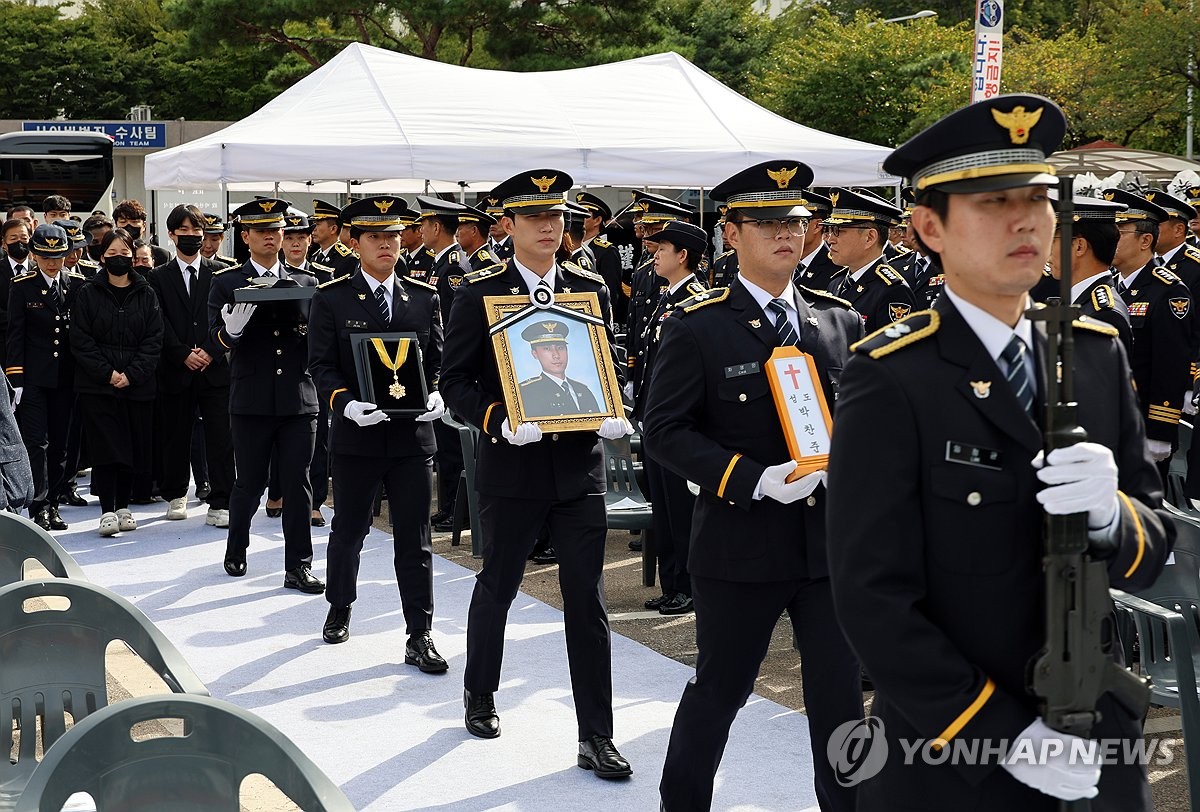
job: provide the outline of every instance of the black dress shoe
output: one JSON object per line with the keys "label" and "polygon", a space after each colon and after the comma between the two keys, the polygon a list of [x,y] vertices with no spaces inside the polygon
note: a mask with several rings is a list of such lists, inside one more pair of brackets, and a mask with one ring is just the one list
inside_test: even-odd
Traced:
{"label": "black dress shoe", "polygon": [[349,639],[349,629],[351,613],[351,606],[340,607],[331,605],[323,628],[322,635],[325,642],[331,644],[336,644],[344,642]]}
{"label": "black dress shoe", "polygon": [[432,523],[431,526],[434,532],[444,533],[453,531],[453,517],[448,517],[446,518]]}
{"label": "black dress shoe", "polygon": [[557,558],[553,547],[548,547],[542,550],[537,550],[532,553],[529,559],[532,563],[541,565],[556,564]]}
{"label": "black dress shoe", "polygon": [[694,608],[693,600],[690,596],[680,593],[676,593],[669,601],[661,605],[658,609],[659,613],[663,615],[679,615],[691,612]]}
{"label": "black dress shoe", "polygon": [[30,519],[41,528],[49,532],[51,529],[49,516],[47,508],[43,507],[36,510],[31,510]]}
{"label": "black dress shoe", "polygon": [[498,737],[500,733],[499,719],[496,712],[493,693],[483,693],[476,695],[464,690],[465,722],[466,729],[473,735],[481,738],[490,739]]}
{"label": "black dress shoe", "polygon": [[68,525],[60,516],[57,505],[50,505],[45,510],[51,530],[64,530],[68,529]]}
{"label": "black dress shoe", "polygon": [[408,639],[405,649],[405,664],[416,665],[423,673],[441,673],[447,671],[449,665],[436,650],[429,631],[425,630],[411,635]]}
{"label": "black dress shoe", "polygon": [[308,594],[322,594],[325,590],[325,584],[311,574],[311,565],[305,562],[293,569],[285,571],[284,588],[295,589]]}
{"label": "black dress shoe", "polygon": [[241,577],[246,574],[247,568],[246,557],[244,553],[239,553],[231,552],[227,550],[223,563],[224,568],[228,575],[235,577]]}
{"label": "black dress shoe", "polygon": [[430,518],[431,525],[438,525],[452,520],[452,516],[451,512],[439,510],[433,514]]}
{"label": "black dress shoe", "polygon": [[311,527],[324,527],[326,524],[326,519],[322,516],[313,516],[310,521]]}
{"label": "black dress shoe", "polygon": [[196,485],[195,495],[198,500],[203,501],[207,499],[211,493],[210,483],[206,482],[203,482]]}
{"label": "black dress shoe", "polygon": [[282,516],[282,507],[271,507],[267,506],[266,509],[266,515],[271,518],[278,518]]}
{"label": "black dress shoe", "polygon": [[632,551],[641,552],[643,548],[643,541],[639,538],[633,538],[628,543],[628,548]]}
{"label": "black dress shoe", "polygon": [[78,494],[76,490],[72,489],[65,494],[61,501],[67,505],[75,507],[85,507],[89,504],[83,497]]}
{"label": "black dress shoe", "polygon": [[623,778],[632,775],[632,769],[627,760],[623,758],[609,737],[593,736],[579,743],[579,752],[577,762],[579,767],[594,771],[597,777],[608,779]]}
{"label": "black dress shoe", "polygon": [[660,595],[660,596],[650,599],[644,602],[644,607],[648,610],[657,610],[664,605],[672,600],[674,593]]}

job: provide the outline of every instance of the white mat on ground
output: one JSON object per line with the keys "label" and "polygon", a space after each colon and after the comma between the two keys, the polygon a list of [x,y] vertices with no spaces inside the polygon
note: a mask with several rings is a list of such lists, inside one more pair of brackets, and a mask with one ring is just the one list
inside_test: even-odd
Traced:
{"label": "white mat on ground", "polygon": [[[466,614],[475,575],[470,570],[435,556],[435,642],[452,667],[447,675],[425,675],[403,664],[404,624],[392,570],[390,537],[376,530],[366,540],[349,642],[336,646],[324,645],[319,636],[328,606],[324,598],[282,589],[282,534],[279,520],[256,514],[246,577],[233,580],[221,569],[225,531],[203,525],[204,510],[192,500],[187,521],[165,521],[165,504],[133,508],[140,529],[108,539],[97,536],[99,507],[61,510],[71,529],[55,535],[94,580],[136,603],[176,644],[214,696],[249,709],[280,729],[340,785],[359,810],[472,810],[657,809],[657,787],[676,703],[693,670],[622,636],[612,636],[615,740],[636,771],[629,782],[606,782],[575,766],[576,731],[560,611],[521,593],[513,604],[508,625],[503,682],[496,698],[504,735],[494,741],[477,740],[464,731],[462,699]],[[714,809],[793,811],[816,809],[807,726],[804,716],[756,695],[738,715],[718,778]],[[313,529],[318,576],[323,578],[328,528]]]}

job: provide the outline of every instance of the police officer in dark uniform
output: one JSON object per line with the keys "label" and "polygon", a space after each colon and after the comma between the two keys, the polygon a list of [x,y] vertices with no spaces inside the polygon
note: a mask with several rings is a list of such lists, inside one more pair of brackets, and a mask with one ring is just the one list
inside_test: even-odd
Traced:
{"label": "police officer in dark uniform", "polygon": [[[1072,292],[1072,303],[1080,306],[1080,313],[1115,328],[1128,356],[1132,353],[1132,334],[1127,307],[1113,286],[1111,268],[1119,236],[1116,216],[1127,209],[1124,205],[1094,198],[1077,196],[1073,201]],[[1056,210],[1056,228],[1049,259],[1052,277],[1057,281],[1061,278],[1060,216]],[[1052,201],[1057,201],[1057,189],[1049,192]]]}
{"label": "police officer in dark uniform", "polygon": [[[441,395],[436,390],[441,361],[442,327],[436,292],[432,286],[396,275],[404,201],[394,196],[374,196],[349,204],[342,214],[361,265],[354,273],[322,285],[311,303],[309,327],[310,369],[320,394],[334,416],[331,443],[335,509],[328,549],[328,615],[322,631],[324,641],[334,644],[347,640],[363,541],[371,527],[373,504],[379,484],[386,483],[393,534],[395,571],[407,628],[405,661],[430,674],[446,671],[447,665],[434,646],[430,632],[433,616],[433,582],[429,514],[431,499],[431,467],[435,442],[431,424],[444,414]],[[418,346],[407,349],[407,363],[421,363],[424,375],[432,390],[423,415],[415,416],[390,415],[360,392],[350,337],[357,333],[413,332]]]}
{"label": "police officer in dark uniform", "polygon": [[890,224],[898,221],[900,210],[875,195],[836,188],[829,192],[834,209],[823,223],[831,260],[846,267],[847,271],[836,293],[850,302],[862,317],[868,333],[910,314],[916,301],[902,275],[888,264],[884,249]]}
{"label": "police officer in dark uniform", "polygon": [[[494,229],[489,241],[490,251],[501,263],[511,258],[514,251],[511,236],[501,233],[497,235]],[[490,192],[484,196],[485,208],[486,213],[499,221],[504,212],[500,199]]]}
{"label": "police officer in dark uniform", "polygon": [[1187,188],[1184,192],[1184,197],[1193,210],[1192,218],[1189,223],[1190,233],[1187,239],[1188,244],[1196,248],[1200,249],[1200,185]]}
{"label": "police officer in dark uniform", "polygon": [[1178,443],[1178,429],[1185,393],[1190,391],[1190,375],[1195,336],[1191,319],[1193,307],[1191,292],[1176,274],[1157,266],[1153,249],[1158,235],[1158,224],[1168,219],[1167,211],[1142,197],[1119,189],[1105,189],[1104,199],[1125,205],[1127,209],[1116,216],[1119,238],[1114,258],[1114,266],[1120,276],[1116,290],[1128,307],[1133,335],[1133,350],[1129,359],[1145,425],[1148,452],[1158,465],[1164,482],[1170,457]]}
{"label": "police officer in dark uniform", "polygon": [[607,417],[596,432],[560,432],[544,437],[537,422],[515,424],[507,414],[483,301],[486,296],[529,296],[533,288],[547,287],[554,293],[594,293],[611,342],[610,299],[602,277],[554,259],[561,240],[566,197],[573,181],[565,171],[538,169],[516,175],[493,190],[504,206],[503,225],[513,239],[515,256],[502,268],[477,272],[458,293],[447,332],[441,388],[449,408],[481,431],[475,486],[479,496],[483,557],[468,615],[464,721],[469,732],[484,739],[501,735],[493,694],[499,688],[507,613],[522,581],[526,559],[543,525],[548,525],[558,555],[571,679],[580,741],[577,764],[604,778],[626,777],[633,771],[613,743],[611,675],[608,625],[602,581],[606,520],[604,500],[605,474],[597,435],[614,439],[632,430],[625,418]]}
{"label": "police officer in dark uniform", "polygon": [[862,716],[859,667],[834,620],[825,560],[823,471],[817,471],[790,483],[784,480],[795,471],[768,382],[765,363],[775,348],[789,344],[812,356],[826,400],[832,408],[849,345],[862,335],[862,321],[845,302],[827,293],[795,287],[792,280],[806,229],[805,187],[813,181],[812,169],[799,161],[778,160],[749,167],[714,187],[711,197],[729,202],[727,236],[739,257],[739,275],[730,286],[686,299],[665,322],[646,405],[644,440],[648,455],[702,489],[696,502],[688,562],[692,582],[699,652],[695,676],[686,686],[676,714],[660,786],[663,808],[669,812],[710,808],[715,774],[734,718],[750,694],[777,622],[786,608],[799,643],[806,706],[814,749],[817,796],[823,810],[853,810],[854,791],[838,785],[823,748],[836,726]]}
{"label": "police officer in dark uniform", "polygon": [[[359,265],[352,249],[340,240],[341,226],[341,209],[323,200],[313,199],[313,212],[308,218],[312,225],[313,244],[311,249],[310,260],[323,267],[330,269],[331,278],[336,278],[352,273]],[[322,278],[321,282],[330,281]]]}
{"label": "police officer in dark uniform", "polygon": [[[77,491],[77,473],[80,467],[81,442],[82,438],[82,417],[77,406],[72,408],[69,424],[63,479],[55,501],[60,505],[64,504],[81,508],[89,503]],[[91,278],[101,266],[86,256],[83,251],[90,241],[90,234],[85,233],[80,222],[68,219],[53,221],[67,233],[72,249],[64,259],[62,274],[77,274],[86,278]]]}
{"label": "police officer in dark uniform", "polygon": [[307,369],[307,304],[294,301],[267,302],[259,306],[235,302],[235,289],[249,286],[312,287],[317,283],[314,274],[286,266],[278,260],[287,201],[263,197],[235,210],[241,238],[251,252],[245,264],[213,274],[209,299],[209,325],[214,341],[229,351],[231,385],[229,410],[236,469],[236,476],[229,503],[229,528],[223,565],[229,576],[245,576],[251,520],[267,486],[271,449],[278,446],[283,505],[285,587],[311,594],[323,593],[325,585],[312,575],[310,462],[313,454],[318,407],[315,387]]}
{"label": "police officer in dark uniform", "polygon": [[608,239],[603,229],[612,216],[611,209],[605,201],[596,195],[582,191],[575,194],[575,202],[588,211],[584,221],[584,240],[579,252],[589,259],[593,271],[601,276],[608,286],[613,305],[614,324],[625,324],[628,307],[628,298],[623,291],[621,259],[618,247]]}
{"label": "police officer in dark uniform", "polygon": [[69,237],[61,227],[44,223],[36,228],[30,242],[30,250],[38,265],[38,269],[13,278],[9,289],[6,375],[14,391],[13,401],[23,441],[27,450],[33,475],[34,497],[29,506],[30,518],[45,530],[64,530],[68,527],[59,514],[58,501],[64,480],[70,418],[74,403],[74,364],[69,342],[70,310],[77,288],[86,279],[81,275],[62,270],[64,258],[70,249]]}
{"label": "police officer in dark uniform", "polygon": [[[1120,757],[1095,766],[1081,752],[1087,743],[1047,726],[1028,687],[1030,661],[1046,643],[1043,561],[1045,514],[1086,513],[1093,556],[1107,560],[1112,587],[1137,591],[1152,583],[1162,569],[1173,534],[1160,505],[1162,488],[1145,455],[1143,432],[1124,354],[1112,329],[1088,319],[1075,324],[1075,386],[1078,415],[1089,441],[1041,456],[1045,388],[1037,382],[1056,361],[1045,357],[1044,327],[1024,316],[1051,245],[1055,221],[1046,188],[1056,180],[1046,158],[1058,148],[1067,123],[1053,101],[1033,95],[1009,95],[982,101],[951,114],[902,145],[883,163],[886,172],[912,178],[919,195],[912,222],[925,245],[941,258],[947,284],[933,310],[914,314],[860,342],[842,375],[829,467],[829,555],[838,619],[876,686],[872,725],[890,751],[877,773],[858,783],[859,812],[905,809],[1051,812],[1063,802],[1090,797],[1092,810],[1151,810],[1145,767]],[[1142,720],[1105,695],[1092,736],[1123,751],[1142,742]],[[1033,759],[1008,758],[1020,752],[1037,754]],[[912,758],[899,756],[902,742]]]}
{"label": "police officer in dark uniform", "polygon": [[804,256],[797,266],[795,283],[812,289],[829,291],[841,283],[840,275],[846,270],[830,259],[828,246],[824,239],[824,220],[832,213],[833,205],[828,196],[811,190],[805,190],[805,206],[812,214],[804,241]]}
{"label": "police officer in dark uniform", "polygon": [[223,222],[220,217],[212,214],[205,214],[204,241],[200,251],[202,257],[226,267],[230,267],[239,264],[235,258],[223,255],[219,253],[228,225]]}
{"label": "police officer in dark uniform", "polygon": [[570,327],[565,321],[549,319],[526,326],[522,332],[522,338],[530,344],[531,353],[542,367],[542,372],[519,383],[519,394],[525,415],[534,418],[553,417],[565,415],[601,413],[601,409],[593,393],[583,382],[566,376],[569,354],[567,342]]}
{"label": "police officer in dark uniform", "polygon": [[[465,205],[458,213],[458,227],[455,233],[455,240],[463,250],[459,265],[464,273],[480,270],[500,263],[502,261],[492,253],[488,242],[491,227],[497,222],[495,217],[475,207]],[[462,280],[456,282],[451,279],[451,288],[456,289],[462,284]]]}
{"label": "police officer in dark uniform", "polygon": [[[1159,225],[1159,237],[1155,247],[1161,265],[1180,277],[1192,292],[1200,288],[1200,249],[1188,244],[1189,224],[1195,213],[1194,209],[1185,201],[1167,193],[1150,191],[1145,194],[1145,198],[1164,209],[1169,217]],[[1198,335],[1196,340],[1200,341],[1200,311],[1193,316]]]}

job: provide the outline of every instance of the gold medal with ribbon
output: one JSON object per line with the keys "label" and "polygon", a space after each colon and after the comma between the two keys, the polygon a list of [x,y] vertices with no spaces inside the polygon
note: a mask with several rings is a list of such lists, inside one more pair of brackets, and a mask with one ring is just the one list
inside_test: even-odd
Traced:
{"label": "gold medal with ribbon", "polygon": [[398,382],[398,370],[406,361],[410,349],[411,339],[399,339],[395,357],[390,355],[382,339],[374,338],[371,342],[379,358],[386,368],[390,369],[393,374],[393,382],[388,389],[388,394],[395,399],[402,399],[406,393],[405,387]]}

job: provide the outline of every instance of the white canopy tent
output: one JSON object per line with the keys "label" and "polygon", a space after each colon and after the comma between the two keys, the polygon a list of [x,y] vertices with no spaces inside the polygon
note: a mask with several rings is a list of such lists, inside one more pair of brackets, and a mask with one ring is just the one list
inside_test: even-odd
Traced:
{"label": "white canopy tent", "polygon": [[356,43],[245,119],[205,137],[146,157],[144,182],[149,189],[217,188],[238,181],[376,181],[415,179],[497,181],[530,168],[547,167],[569,171],[577,185],[707,188],[747,165],[779,158],[801,159],[815,170],[817,185],[888,185],[897,182],[879,167],[890,149],[810,129],[774,114],[728,88],[673,52],[599,66],[550,72],[517,73],[474,69],[434,62]]}

